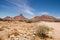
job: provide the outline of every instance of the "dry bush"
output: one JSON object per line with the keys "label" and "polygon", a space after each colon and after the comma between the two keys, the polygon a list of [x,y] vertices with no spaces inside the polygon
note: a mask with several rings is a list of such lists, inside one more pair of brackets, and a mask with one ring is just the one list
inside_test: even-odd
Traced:
{"label": "dry bush", "polygon": [[32,21],[31,20],[27,20],[24,22],[28,23],[32,23]]}
{"label": "dry bush", "polygon": [[[36,31],[36,35],[41,38],[46,40],[46,38],[50,38],[47,34],[49,33],[49,31],[52,31],[52,29],[47,26],[44,26],[44,25],[40,26],[40,28],[38,28],[38,30]],[[52,37],[51,38],[52,38]]]}
{"label": "dry bush", "polygon": [[1,28],[0,27],[0,31],[3,31],[5,29]]}

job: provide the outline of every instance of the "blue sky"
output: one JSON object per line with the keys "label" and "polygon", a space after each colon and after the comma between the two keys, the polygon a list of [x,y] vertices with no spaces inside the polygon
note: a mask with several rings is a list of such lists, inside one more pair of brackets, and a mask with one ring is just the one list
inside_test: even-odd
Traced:
{"label": "blue sky", "polygon": [[13,17],[22,13],[25,17],[30,18],[34,17],[35,16],[43,15],[44,14],[51,15],[56,17],[60,17],[60,0],[0,0],[0,17],[2,17],[2,18],[6,16],[10,16]]}

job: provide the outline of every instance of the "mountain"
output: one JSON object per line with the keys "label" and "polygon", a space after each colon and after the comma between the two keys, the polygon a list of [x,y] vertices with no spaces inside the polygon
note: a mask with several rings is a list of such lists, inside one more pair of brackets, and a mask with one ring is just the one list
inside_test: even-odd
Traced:
{"label": "mountain", "polygon": [[13,19],[11,20],[22,21],[29,20],[26,18],[21,14],[20,15],[13,17]]}
{"label": "mountain", "polygon": [[0,21],[3,21],[2,17],[1,19],[0,17]]}
{"label": "mountain", "polygon": [[57,18],[55,22],[60,22],[60,18]]}
{"label": "mountain", "polygon": [[27,21],[29,19],[25,18],[21,13],[20,15],[13,17],[7,16],[4,18],[2,19],[5,21]]}
{"label": "mountain", "polygon": [[33,22],[41,21],[40,20],[40,16],[36,16],[30,20]]}
{"label": "mountain", "polygon": [[1,17],[0,20],[11,21],[19,21],[30,22],[34,22],[43,21],[56,22],[60,22],[60,18],[56,18],[52,16],[47,15],[35,16],[34,18],[30,19],[24,17],[23,14],[21,14],[19,15],[14,17],[6,16],[6,17],[2,19]]}
{"label": "mountain", "polygon": [[47,15],[42,15],[41,17],[40,15],[40,20],[45,21],[49,21],[53,22],[57,19],[55,17]]}
{"label": "mountain", "polygon": [[9,21],[13,19],[9,16],[5,16],[7,17],[3,18],[4,21]]}
{"label": "mountain", "polygon": [[43,15],[41,16],[37,16],[33,18],[32,17],[32,22],[43,21],[48,21],[52,22],[56,21],[56,18],[52,16],[47,15]]}

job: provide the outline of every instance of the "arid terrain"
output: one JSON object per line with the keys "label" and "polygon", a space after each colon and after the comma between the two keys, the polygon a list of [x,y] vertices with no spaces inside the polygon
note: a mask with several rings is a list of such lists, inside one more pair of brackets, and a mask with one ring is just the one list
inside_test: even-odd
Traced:
{"label": "arid terrain", "polygon": [[0,0],[0,40],[60,40],[60,0]]}
{"label": "arid terrain", "polygon": [[46,39],[49,40],[60,40],[60,22],[44,22],[44,21],[33,23],[29,23],[16,21],[8,22],[7,20],[6,22],[0,21],[0,40],[42,40],[40,38],[35,35],[36,34],[36,30],[42,25],[45,25],[49,27],[52,27],[54,30],[50,32],[50,36],[54,37],[52,38],[54,39]]}
{"label": "arid terrain", "polygon": [[42,22],[43,25],[47,25],[49,27],[53,27],[55,29],[52,31],[52,35],[54,38],[54,40],[60,40],[60,22]]}
{"label": "arid terrain", "polygon": [[0,22],[0,39],[3,40],[34,40],[34,35],[35,37],[34,33],[36,29],[37,25],[34,23],[29,23],[21,22],[15,21],[17,22]]}

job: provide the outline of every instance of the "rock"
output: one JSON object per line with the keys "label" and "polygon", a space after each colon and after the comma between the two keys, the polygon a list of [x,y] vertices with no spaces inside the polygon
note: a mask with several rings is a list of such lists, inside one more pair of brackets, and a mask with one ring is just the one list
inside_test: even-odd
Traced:
{"label": "rock", "polygon": [[43,15],[41,16],[37,16],[33,18],[32,17],[32,22],[44,21],[55,22],[56,18],[52,16],[47,15]]}
{"label": "rock", "polygon": [[58,18],[54,21],[56,22],[60,22],[60,18]]}
{"label": "rock", "polygon": [[45,21],[54,22],[60,22],[60,18],[56,18],[52,16],[46,15],[36,16],[33,18],[29,19],[23,16],[23,14],[21,14],[19,15],[14,17],[6,16],[5,18],[1,19],[3,18],[0,18],[1,22],[2,20],[7,21],[17,21],[30,23],[33,22]]}
{"label": "rock", "polygon": [[55,17],[47,15],[42,15],[40,18],[40,20],[44,21],[48,21],[53,22],[57,19]]}
{"label": "rock", "polygon": [[27,20],[27,18],[26,18],[21,14],[12,18],[14,19],[12,20],[23,21]]}
{"label": "rock", "polygon": [[0,21],[3,21],[2,17],[1,19],[0,17]]}
{"label": "rock", "polygon": [[7,16],[3,19],[5,21],[9,21],[13,19],[9,16]]}
{"label": "rock", "polygon": [[36,22],[40,21],[40,16],[36,16],[30,20],[32,20],[32,22]]}

